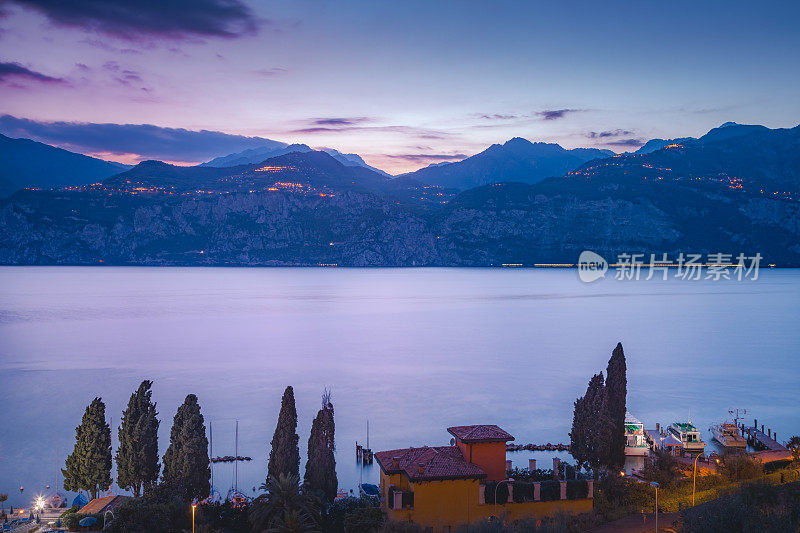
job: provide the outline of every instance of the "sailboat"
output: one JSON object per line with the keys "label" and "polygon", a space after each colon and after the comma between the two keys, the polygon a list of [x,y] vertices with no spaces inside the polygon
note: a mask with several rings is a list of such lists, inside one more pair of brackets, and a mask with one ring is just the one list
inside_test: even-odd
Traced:
{"label": "sailboat", "polygon": [[[359,494],[363,497],[377,498],[380,494],[378,487],[376,485],[368,483],[363,483],[363,468],[360,469]],[[362,467],[367,464],[372,464],[373,453],[369,447],[369,422],[367,419],[367,436],[366,447],[362,449]]]}
{"label": "sailboat", "polygon": [[229,490],[227,494],[226,500],[232,503],[236,508],[246,507],[249,499],[243,492],[239,491],[238,484],[238,461],[246,459],[238,456],[238,420],[236,420],[235,431],[235,454],[232,462],[234,463],[234,476],[233,485]]}

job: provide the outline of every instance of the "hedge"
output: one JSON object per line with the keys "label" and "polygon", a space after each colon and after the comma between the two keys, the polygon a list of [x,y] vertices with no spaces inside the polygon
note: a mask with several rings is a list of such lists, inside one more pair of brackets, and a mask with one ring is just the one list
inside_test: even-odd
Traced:
{"label": "hedge", "polygon": [[541,482],[541,486],[540,491],[541,501],[549,501],[560,500],[560,482],[551,480]]}
{"label": "hedge", "polygon": [[504,505],[508,500],[508,484],[504,482],[499,485],[499,488],[497,482],[492,481],[486,483],[484,493],[484,499],[487,504],[495,504],[495,491],[497,495],[497,504]]}
{"label": "hedge", "polygon": [[534,497],[533,484],[529,482],[515,481],[513,484],[513,498],[514,502],[519,503],[527,501],[533,501]]}
{"label": "hedge", "polygon": [[588,497],[588,490],[589,492],[588,482],[584,480],[568,480],[566,487],[566,497],[571,500],[578,499],[584,499]]}

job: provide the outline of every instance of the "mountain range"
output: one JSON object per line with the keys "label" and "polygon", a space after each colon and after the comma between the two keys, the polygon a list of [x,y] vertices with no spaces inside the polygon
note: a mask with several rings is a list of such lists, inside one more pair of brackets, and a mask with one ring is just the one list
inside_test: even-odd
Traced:
{"label": "mountain range", "polygon": [[495,144],[480,153],[460,161],[444,165],[431,166],[403,175],[414,180],[432,185],[463,190],[492,183],[505,182],[516,182],[535,183],[549,177],[561,176],[590,160],[609,157],[615,155],[613,151],[590,148],[579,148],[568,150],[557,144],[538,142],[534,143],[522,138],[514,138],[503,144]]}
{"label": "mountain range", "polygon": [[101,181],[128,168],[128,166],[79,154],[27,139],[15,139],[0,134],[0,198],[24,187],[38,187],[42,188],[76,186]]}
{"label": "mountain range", "polygon": [[[582,249],[591,249],[612,260],[619,253],[661,254],[696,253],[762,254],[765,263],[800,267],[800,128],[782,129],[726,124],[698,138],[672,139],[651,150],[611,155],[513,139],[460,162],[437,166],[430,170],[458,169],[442,178],[419,171],[392,179],[367,167],[346,165],[326,151],[292,151],[262,161],[227,167],[210,166],[180,167],[150,160],[107,179],[101,184],[69,189],[21,190],[0,202],[0,264],[268,265],[417,266],[429,265],[480,266],[507,264],[574,263]],[[530,169],[547,166],[527,163],[535,152],[547,162],[568,157],[573,161],[563,173],[542,179]],[[485,183],[467,189],[465,183]]]}
{"label": "mountain range", "polygon": [[[271,140],[271,144],[263,147],[251,149],[215,158],[198,166],[227,167],[259,163],[268,159],[293,152],[307,153],[315,150],[304,144],[286,144]],[[369,165],[358,154],[344,154],[334,149],[326,149],[318,150],[326,153],[341,163],[345,166],[354,166],[367,168],[390,178],[388,173]]]}

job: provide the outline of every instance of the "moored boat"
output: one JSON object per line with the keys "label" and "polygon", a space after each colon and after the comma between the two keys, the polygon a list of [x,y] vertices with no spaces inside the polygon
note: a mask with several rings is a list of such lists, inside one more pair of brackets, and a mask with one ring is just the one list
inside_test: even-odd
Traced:
{"label": "moored boat", "polygon": [[646,441],[644,433],[644,424],[630,414],[626,412],[624,425],[625,427],[625,455],[632,456],[643,456],[648,454],[649,448]]}
{"label": "moored boat", "polygon": [[746,440],[742,437],[736,424],[731,422],[724,422],[709,427],[714,439],[726,448],[746,448]]}
{"label": "moored boat", "polygon": [[689,422],[682,423],[680,422],[675,422],[667,429],[680,440],[683,446],[683,450],[692,453],[700,453],[704,451],[705,445],[700,436],[700,432],[694,425]]}

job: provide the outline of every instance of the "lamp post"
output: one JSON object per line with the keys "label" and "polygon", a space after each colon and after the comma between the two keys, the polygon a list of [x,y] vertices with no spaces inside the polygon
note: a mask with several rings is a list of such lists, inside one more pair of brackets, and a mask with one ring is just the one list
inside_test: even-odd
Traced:
{"label": "lamp post", "polygon": [[498,482],[495,488],[494,507],[494,514],[497,518],[497,491],[499,487],[502,483],[510,483],[514,481],[513,477],[508,479],[502,480]]}
{"label": "lamp post", "polygon": [[195,516],[196,504],[192,504],[192,533],[195,533]]}
{"label": "lamp post", "polygon": [[697,460],[704,454],[698,454],[695,459],[694,461],[693,474],[693,482],[692,503],[693,508],[695,504],[695,498],[696,480],[697,464]]}
{"label": "lamp post", "polygon": [[655,489],[655,529],[656,533],[658,532],[658,493],[659,483],[655,482],[650,482],[650,483]]}

